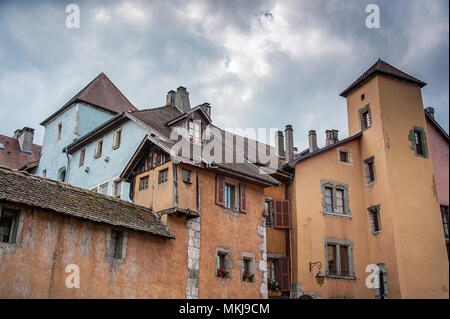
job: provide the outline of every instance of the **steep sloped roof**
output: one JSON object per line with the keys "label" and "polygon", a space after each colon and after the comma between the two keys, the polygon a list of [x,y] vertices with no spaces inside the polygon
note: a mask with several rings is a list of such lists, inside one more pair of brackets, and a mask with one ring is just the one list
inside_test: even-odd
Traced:
{"label": "steep sloped roof", "polygon": [[41,125],[45,125],[55,117],[76,102],[84,102],[86,103],[115,114],[118,113],[137,110],[125,96],[120,91],[104,73],[101,73],[62,107],[41,123]]}
{"label": "steep sloped roof", "polygon": [[426,83],[411,76],[380,59],[373,65],[346,89],[339,96],[346,97],[352,91],[357,88],[377,74],[382,74],[387,75],[403,80],[418,84],[421,88],[426,85]]}
{"label": "steep sloped roof", "polygon": [[20,146],[19,142],[17,138],[0,135],[0,144],[1,142],[4,148],[0,148],[0,166],[7,167],[13,169],[18,169],[32,162],[39,161],[42,147],[39,145],[33,144],[32,149],[32,153],[30,154],[22,152]]}
{"label": "steep sloped roof", "polygon": [[92,221],[131,229],[166,238],[175,238],[169,232],[167,228],[162,222],[150,209],[111,197],[95,193],[63,183],[23,172],[19,172],[4,168],[0,168],[0,200],[4,200],[29,206],[43,208],[54,212]]}

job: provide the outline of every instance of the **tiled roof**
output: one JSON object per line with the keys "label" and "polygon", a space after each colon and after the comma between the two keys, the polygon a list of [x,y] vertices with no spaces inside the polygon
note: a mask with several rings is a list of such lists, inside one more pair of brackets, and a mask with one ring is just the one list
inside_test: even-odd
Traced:
{"label": "tiled roof", "polygon": [[1,142],[4,148],[0,147],[0,166],[7,167],[13,169],[18,169],[32,162],[39,161],[42,147],[39,145],[33,144],[32,150],[32,154],[22,152],[20,146],[18,139],[11,137],[0,135],[0,144]]}
{"label": "tiled roof", "polygon": [[0,200],[4,200],[29,206],[43,208],[54,212],[92,221],[131,229],[167,238],[175,238],[169,232],[167,228],[161,221],[151,210],[144,207],[134,205],[128,202],[104,195],[95,193],[63,183],[37,176],[4,168],[0,168]]}
{"label": "tiled roof", "polygon": [[113,113],[118,113],[137,110],[125,96],[120,91],[104,73],[101,73],[62,107],[41,123],[41,125],[44,125],[71,105],[76,102],[83,102],[95,106]]}
{"label": "tiled roof", "polygon": [[415,78],[396,68],[391,65],[380,59],[365,72],[354,82],[346,89],[339,95],[345,97],[352,91],[367,81],[377,74],[382,74],[392,76],[396,78],[418,84],[421,88],[426,85],[426,83]]}

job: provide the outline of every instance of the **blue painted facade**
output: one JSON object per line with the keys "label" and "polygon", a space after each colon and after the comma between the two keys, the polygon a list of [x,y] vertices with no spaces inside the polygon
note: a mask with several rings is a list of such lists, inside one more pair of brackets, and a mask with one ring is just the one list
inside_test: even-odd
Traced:
{"label": "blue painted facade", "polygon": [[[70,155],[68,175],[67,181],[71,184],[80,187],[91,190],[94,188],[107,183],[108,187],[107,195],[114,196],[114,181],[117,180],[147,133],[143,127],[133,121],[129,120],[119,127],[115,128],[96,140],[84,146],[85,152],[84,164],[80,167],[80,156],[82,149],[78,149],[74,153]],[[130,183],[122,183],[120,199],[131,201],[129,198]],[[113,147],[114,134],[117,129],[121,129],[121,140],[120,147],[115,149]],[[96,159],[95,154],[96,142],[103,138],[102,155]]]}
{"label": "blue painted facade", "polygon": [[[67,155],[62,150],[76,139],[82,136],[112,117],[112,114],[78,103],[73,105],[57,116],[50,122],[46,124],[45,128],[44,139],[42,147],[42,153],[36,174],[42,176],[45,169],[47,178],[58,180],[58,174],[63,168],[67,168],[68,160]],[[62,128],[61,139],[57,142],[57,125],[62,122]],[[66,181],[70,183],[70,180],[66,178]]]}

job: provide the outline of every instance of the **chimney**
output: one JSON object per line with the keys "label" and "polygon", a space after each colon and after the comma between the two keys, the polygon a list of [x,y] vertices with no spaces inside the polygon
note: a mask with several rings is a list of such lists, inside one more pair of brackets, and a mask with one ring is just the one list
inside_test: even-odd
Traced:
{"label": "chimney", "polygon": [[285,134],[286,154],[286,161],[289,162],[293,159],[294,151],[293,131],[292,126],[290,125],[286,125],[285,130]]}
{"label": "chimney", "polygon": [[425,110],[425,112],[429,115],[434,119],[435,117],[434,112],[435,114],[434,108],[432,107],[427,107]]}
{"label": "chimney", "polygon": [[326,146],[328,146],[337,143],[339,141],[338,138],[338,130],[334,130],[334,129],[332,130],[326,130]]}
{"label": "chimney", "polygon": [[14,134],[14,137],[18,139],[20,146],[20,147],[23,152],[32,153],[33,140],[34,136],[34,129],[27,127],[25,127],[21,130],[16,130]]}
{"label": "chimney", "polygon": [[318,147],[317,146],[317,138],[316,131],[314,130],[310,130],[309,133],[308,137],[309,141],[309,152],[310,154],[316,151],[317,151]]}
{"label": "chimney", "polygon": [[184,113],[188,112],[191,108],[189,100],[189,94],[186,89],[186,88],[181,86],[177,88],[177,92],[175,94],[175,106],[177,107]]}
{"label": "chimney", "polygon": [[203,110],[207,113],[210,118],[211,116],[211,107],[210,103],[202,103],[204,104],[200,105]]}
{"label": "chimney", "polygon": [[282,131],[277,131],[275,134],[275,143],[276,155],[281,158],[285,158],[284,140],[284,136]]}
{"label": "chimney", "polygon": [[176,92],[172,90],[170,90],[167,95],[166,100],[166,105],[168,106],[170,105],[175,106],[175,96]]}

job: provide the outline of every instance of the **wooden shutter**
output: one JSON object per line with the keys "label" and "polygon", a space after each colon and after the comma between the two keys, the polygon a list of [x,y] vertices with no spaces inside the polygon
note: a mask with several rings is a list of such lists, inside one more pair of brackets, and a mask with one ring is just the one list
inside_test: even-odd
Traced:
{"label": "wooden shutter", "polygon": [[246,195],[246,184],[242,183],[240,185],[240,210],[242,213],[246,213],[247,212]]}
{"label": "wooden shutter", "polygon": [[223,176],[219,175],[216,175],[216,204],[222,206],[224,206],[224,180]]}
{"label": "wooden shutter", "polygon": [[273,200],[274,208],[274,228],[281,229],[288,229],[291,227],[290,208],[290,200]]}
{"label": "wooden shutter", "polygon": [[285,257],[281,257],[279,260],[280,266],[280,284],[281,290],[282,292],[286,292],[290,291],[290,275],[289,262],[289,258]]}

